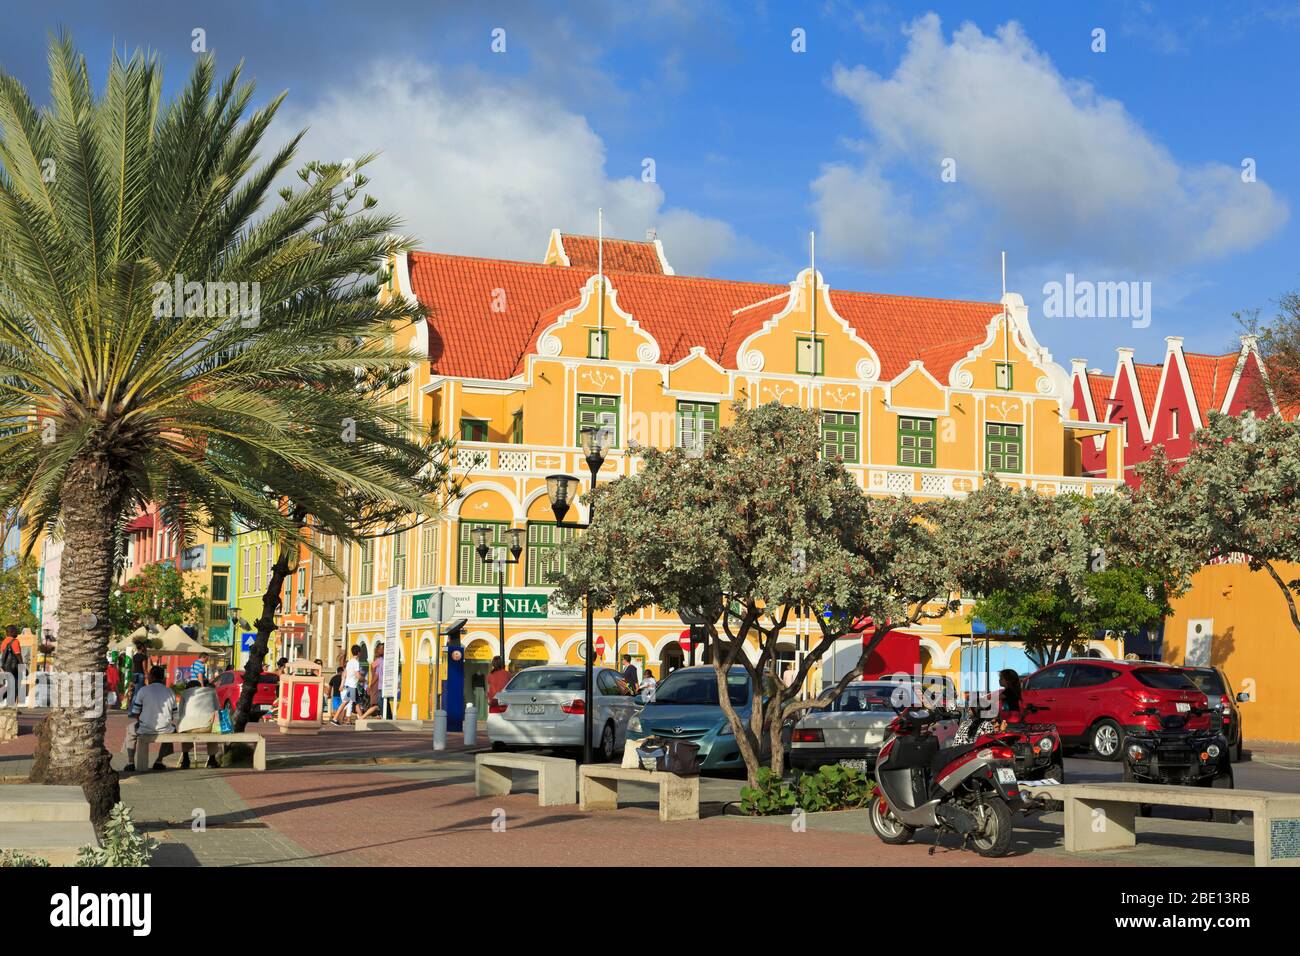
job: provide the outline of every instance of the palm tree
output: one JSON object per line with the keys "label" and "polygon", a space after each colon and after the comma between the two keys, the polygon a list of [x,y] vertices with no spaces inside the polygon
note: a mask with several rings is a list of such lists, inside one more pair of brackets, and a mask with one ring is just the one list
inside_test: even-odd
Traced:
{"label": "palm tree", "polygon": [[[436,515],[447,447],[412,436],[383,395],[414,359],[388,345],[393,327],[423,317],[399,296],[388,294],[387,264],[410,243],[393,235],[396,219],[375,213],[353,166],[310,164],[300,184],[271,194],[292,163],[301,132],[259,165],[256,153],[284,95],[249,113],[253,89],[234,71],[217,83],[211,58],[199,59],[186,86],[172,103],[161,101],[162,70],[154,56],[113,57],[102,96],[95,96],[83,57],[62,37],[50,43],[51,106],[39,111],[17,79],[0,73],[0,462],[0,514],[17,507],[35,527],[60,528],[66,543],[61,572],[60,635],[54,669],[65,676],[102,673],[109,634],[108,603],[125,522],[144,502],[157,502],[167,522],[185,538],[204,525],[229,527],[233,519],[271,532],[281,544],[258,630],[263,654],[283,581],[301,540],[313,548],[311,527],[350,540],[399,514]],[[61,700],[42,727],[33,781],[82,785],[99,821],[118,798],[117,781],[103,743],[106,715]],[[252,654],[248,675],[255,687],[262,654]]]}

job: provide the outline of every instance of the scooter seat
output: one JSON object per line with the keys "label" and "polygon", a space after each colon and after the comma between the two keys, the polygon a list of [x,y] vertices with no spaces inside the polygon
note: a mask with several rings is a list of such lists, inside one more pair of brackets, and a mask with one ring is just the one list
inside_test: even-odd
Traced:
{"label": "scooter seat", "polygon": [[967,744],[942,749],[935,753],[931,761],[930,768],[932,777],[937,777],[944,768],[964,755],[984,748],[988,744]]}

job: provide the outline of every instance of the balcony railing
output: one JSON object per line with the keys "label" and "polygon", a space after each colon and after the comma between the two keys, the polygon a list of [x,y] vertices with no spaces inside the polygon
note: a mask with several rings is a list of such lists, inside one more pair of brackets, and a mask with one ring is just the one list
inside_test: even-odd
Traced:
{"label": "balcony railing", "polygon": [[[918,497],[957,497],[975,490],[982,482],[982,476],[978,473],[938,469],[849,465],[850,471],[856,473],[865,490],[873,494],[897,494]],[[999,481],[1012,488],[1030,488],[1043,495],[1077,494],[1089,497],[1113,492],[1123,484],[1122,480],[1086,477],[1014,474],[998,474]]]}

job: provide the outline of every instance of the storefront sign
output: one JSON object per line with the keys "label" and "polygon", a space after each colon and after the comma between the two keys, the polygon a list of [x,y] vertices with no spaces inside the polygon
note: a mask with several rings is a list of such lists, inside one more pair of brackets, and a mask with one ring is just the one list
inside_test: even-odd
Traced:
{"label": "storefront sign", "polygon": [[[546,595],[538,594],[505,594],[504,599],[504,617],[509,618],[546,618],[548,614],[548,603]],[[501,613],[498,604],[499,598],[497,593],[490,592],[477,594],[477,617],[483,618],[496,617]]]}

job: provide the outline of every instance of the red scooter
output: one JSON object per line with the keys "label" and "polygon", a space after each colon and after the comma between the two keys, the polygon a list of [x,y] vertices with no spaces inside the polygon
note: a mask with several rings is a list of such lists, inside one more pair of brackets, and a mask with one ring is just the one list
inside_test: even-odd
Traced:
{"label": "red scooter", "polygon": [[941,715],[923,708],[905,708],[889,726],[892,734],[880,750],[875,767],[877,789],[868,809],[872,829],[883,842],[893,845],[908,843],[917,829],[925,827],[961,835],[963,849],[970,843],[981,856],[996,857],[1010,853],[1012,834],[1012,808],[1022,802],[1015,771],[1015,752],[1002,742],[983,742],[941,748],[938,738],[930,731]]}

